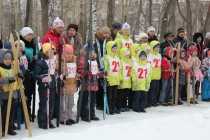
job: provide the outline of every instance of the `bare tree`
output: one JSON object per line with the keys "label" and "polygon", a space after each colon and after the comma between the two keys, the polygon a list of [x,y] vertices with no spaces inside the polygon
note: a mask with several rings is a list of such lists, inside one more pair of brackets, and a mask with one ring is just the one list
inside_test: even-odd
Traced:
{"label": "bare tree", "polygon": [[32,26],[32,16],[33,4],[33,0],[27,0],[26,9],[26,15],[25,22],[25,26]]}
{"label": "bare tree", "polygon": [[148,23],[150,27],[152,24],[152,10],[153,12],[152,8],[153,2],[152,0],[149,0],[149,4],[148,13],[149,11],[148,18]]}
{"label": "bare tree", "polygon": [[205,33],[210,31],[210,4],[209,2],[208,8],[207,17],[206,15],[205,23],[203,31]]}
{"label": "bare tree", "polygon": [[85,42],[85,39],[87,27],[87,20],[85,12],[86,14],[86,8],[87,2],[83,0],[80,0],[80,15],[79,28],[79,32],[80,32],[82,36],[83,42]]}
{"label": "bare tree", "polygon": [[49,21],[48,14],[49,4],[49,0],[40,0],[41,4],[41,10],[42,10],[41,14],[42,18],[41,17],[42,21],[42,29],[43,33],[47,31],[48,27],[48,19]]}
{"label": "bare tree", "polygon": [[108,2],[107,15],[107,24],[110,28],[114,20],[115,10],[115,0],[109,0]]}

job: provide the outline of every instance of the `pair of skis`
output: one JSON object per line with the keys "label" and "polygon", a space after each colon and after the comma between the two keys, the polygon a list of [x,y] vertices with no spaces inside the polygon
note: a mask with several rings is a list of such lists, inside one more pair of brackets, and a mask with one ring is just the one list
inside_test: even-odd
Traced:
{"label": "pair of skis", "polygon": [[[10,42],[12,46],[12,50],[14,59],[14,63],[12,69],[13,67],[13,72],[16,77],[16,78],[20,92],[22,105],[25,119],[26,126],[28,130],[29,135],[31,138],[32,134],[32,130],[29,117],[26,101],[25,95],[24,92],[24,87],[22,81],[23,80],[19,78],[18,75],[20,71],[19,66],[19,58],[20,44],[20,40],[19,35],[16,31],[17,39],[18,37],[18,42],[16,46],[15,43],[14,38],[12,32],[10,35]],[[12,86],[10,89],[7,106],[6,120],[5,127],[5,133],[4,135],[6,136],[8,132],[9,122],[10,114],[11,110],[11,106],[13,97],[13,93]]]}

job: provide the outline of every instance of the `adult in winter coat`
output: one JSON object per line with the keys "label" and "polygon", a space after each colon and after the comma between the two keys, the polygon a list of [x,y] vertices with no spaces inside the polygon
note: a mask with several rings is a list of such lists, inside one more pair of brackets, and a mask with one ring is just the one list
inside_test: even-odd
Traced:
{"label": "adult in winter coat", "polygon": [[206,52],[208,48],[209,50],[210,46],[210,32],[207,32],[205,37],[204,46],[205,50],[204,51],[204,55]]}
{"label": "adult in winter coat", "polygon": [[120,23],[114,23],[112,26],[111,30],[111,34],[112,40],[114,40],[121,37],[121,34],[120,33],[122,28],[122,24]]}
{"label": "adult in winter coat", "polygon": [[181,43],[181,48],[184,48],[186,50],[188,46],[186,38],[186,33],[184,28],[181,27],[177,29],[177,36],[174,40],[175,46],[177,43]]}
{"label": "adult in winter coat", "polygon": [[82,38],[79,32],[78,31],[78,25],[74,24],[69,24],[67,28],[65,35],[64,33],[65,43],[73,45],[74,49],[74,55],[79,56],[80,49],[83,47]]}
{"label": "adult in winter coat", "polygon": [[58,53],[58,51],[62,51],[62,45],[61,41],[62,43],[61,35],[63,32],[64,28],[64,24],[62,20],[58,17],[57,16],[53,22],[52,26],[44,36],[42,39],[42,44],[51,42],[56,48]]}
{"label": "adult in winter coat", "polygon": [[204,51],[204,38],[202,34],[203,33],[196,32],[198,33],[194,33],[193,38],[193,42],[197,44],[196,45],[198,52],[198,56],[201,61],[203,59]]}
{"label": "adult in winter coat", "polygon": [[[96,33],[96,40],[94,46],[94,50],[97,56],[96,58],[98,66],[99,66],[99,70],[100,72],[104,72],[104,65],[103,61],[104,57],[106,54],[106,46],[107,42],[111,39],[111,32],[109,28],[105,26],[103,27],[98,29],[98,31]],[[103,109],[103,86],[104,78],[99,78],[99,87],[98,94],[96,94],[96,95],[97,101],[96,99],[97,104],[97,108],[99,109]]]}
{"label": "adult in winter coat", "polygon": [[160,44],[160,52],[162,56],[163,54],[163,50],[167,47],[175,47],[174,41],[174,37],[175,37],[173,33],[169,32],[165,34],[164,35],[164,42],[163,40]]}
{"label": "adult in winter coat", "polygon": [[149,26],[151,27],[148,27],[147,32],[148,36],[148,40],[149,44],[150,42],[155,40],[158,41],[158,39],[156,35],[156,31],[154,27],[153,26]]}
{"label": "adult in winter coat", "polygon": [[[21,46],[23,47],[23,51],[22,53],[26,56],[27,60],[25,64],[24,62],[25,71],[24,75],[24,79],[23,83],[25,88],[25,92],[27,99],[27,105],[29,113],[30,119],[30,120],[34,120],[35,116],[31,116],[34,115],[35,115],[35,110],[33,109],[33,114],[32,111],[31,107],[32,101],[32,95],[34,100],[36,95],[35,94],[36,89],[35,88],[36,81],[34,75],[35,63],[36,63],[39,51],[38,47],[38,43],[34,36],[34,34],[33,30],[29,27],[23,27],[20,31]],[[35,106],[35,104],[33,104],[33,108]],[[33,101],[34,103],[36,102],[34,101]]]}

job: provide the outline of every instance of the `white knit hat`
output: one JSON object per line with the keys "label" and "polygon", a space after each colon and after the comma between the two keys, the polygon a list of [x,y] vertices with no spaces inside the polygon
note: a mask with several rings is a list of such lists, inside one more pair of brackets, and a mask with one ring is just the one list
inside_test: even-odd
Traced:
{"label": "white knit hat", "polygon": [[29,27],[24,27],[20,30],[20,34],[23,38],[24,37],[30,34],[34,34],[34,31]]}
{"label": "white knit hat", "polygon": [[148,38],[148,35],[144,32],[140,32],[139,34],[135,36],[135,40],[138,41],[143,39],[141,38]]}
{"label": "white knit hat", "polygon": [[126,30],[130,30],[130,26],[127,22],[122,25],[122,30],[125,29]]}
{"label": "white knit hat", "polygon": [[207,32],[205,37],[208,38],[210,38],[210,32]]}
{"label": "white knit hat", "polygon": [[53,22],[52,26],[55,27],[64,27],[64,22],[58,17],[56,17]]}
{"label": "white knit hat", "polygon": [[147,32],[153,32],[151,31],[155,32],[156,31],[154,27],[152,26],[151,26],[147,28]]}

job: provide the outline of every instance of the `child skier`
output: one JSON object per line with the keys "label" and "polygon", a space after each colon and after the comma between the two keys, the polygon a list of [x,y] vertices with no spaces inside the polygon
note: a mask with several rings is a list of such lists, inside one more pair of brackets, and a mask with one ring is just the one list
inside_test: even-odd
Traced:
{"label": "child skier", "polygon": [[132,100],[131,87],[131,67],[132,69],[131,62],[131,57],[130,52],[128,48],[121,48],[120,53],[120,70],[121,76],[119,88],[119,101],[118,99],[119,107],[121,112],[128,111],[129,111],[129,107],[131,107]]}
{"label": "child skier", "polygon": [[39,100],[38,118],[38,124],[39,128],[43,129],[54,128],[54,126],[52,123],[52,116],[50,112],[52,112],[49,101],[50,99],[50,85],[52,81],[51,78],[50,73],[51,75],[49,60],[54,56],[54,52],[53,50],[55,47],[50,43],[46,43],[42,45],[42,51],[39,60],[37,60],[35,68],[35,75],[37,80],[39,95],[40,102]]}
{"label": "child skier", "polygon": [[150,89],[148,95],[148,100],[147,105],[150,106],[157,106],[159,94],[160,94],[160,87],[161,71],[161,60],[162,58],[160,52],[160,45],[159,41],[153,41],[150,43],[150,47],[153,48],[151,52],[150,54],[149,52],[148,60],[151,64],[152,68],[151,75],[151,82]]}
{"label": "child skier", "polygon": [[171,94],[172,86],[171,88],[172,83],[171,85],[172,79],[172,72],[173,74],[171,67],[172,67],[171,60],[171,59],[173,55],[173,51],[171,47],[167,47],[164,49],[164,53],[161,63],[161,77],[162,75],[161,84],[162,84],[161,89],[159,100],[160,104],[163,105],[170,105],[169,101],[171,96],[172,96]]}
{"label": "child skier", "polygon": [[71,125],[75,123],[75,115],[73,111],[74,103],[74,94],[77,90],[77,70],[76,57],[74,54],[74,50],[72,45],[66,44],[64,45],[63,54],[63,64],[62,68],[63,78],[60,78],[64,80],[63,90],[63,94],[61,97],[60,116],[60,123],[62,124]]}
{"label": "child skier", "polygon": [[105,71],[107,75],[106,77],[108,84],[107,90],[108,92],[108,96],[109,110],[111,115],[118,113],[117,114],[121,113],[120,112],[119,107],[117,104],[118,92],[117,94],[118,87],[120,84],[120,60],[118,56],[118,52],[116,44],[114,41],[109,41],[107,44],[107,54],[104,59],[104,61]]}
{"label": "child skier", "polygon": [[201,65],[201,62],[197,55],[198,55],[198,51],[196,46],[197,45],[193,43],[191,44],[190,44],[188,48],[189,56],[189,61],[192,65],[191,69],[192,77],[191,75],[192,85],[192,89],[191,87],[192,91],[190,92],[191,94],[191,103],[195,102],[196,103],[197,103],[196,98],[193,98],[193,95],[199,96],[199,93],[200,83],[203,79],[203,75],[200,69]]}
{"label": "child skier", "polygon": [[202,63],[202,70],[204,74],[204,79],[202,83],[202,100],[205,101],[210,101],[210,49],[208,49],[206,53],[206,59],[205,57]]}
{"label": "child skier", "polygon": [[97,56],[94,50],[89,50],[88,54],[87,52],[88,57],[87,64],[88,70],[83,78],[85,79],[85,83],[84,84],[85,86],[83,98],[82,100],[81,117],[83,121],[87,121],[88,122],[92,120],[97,121],[100,119],[95,115],[96,101],[96,95],[99,89],[98,80],[100,75],[99,70],[99,66],[97,62]]}
{"label": "child skier", "polygon": [[10,135],[14,135],[18,134],[14,131],[14,119],[13,121],[14,113],[14,102],[17,98],[18,87],[17,84],[16,78],[13,72],[12,65],[13,57],[12,52],[8,50],[4,50],[4,52],[2,55],[3,60],[1,60],[0,65],[0,85],[1,83],[0,90],[1,107],[2,121],[2,132],[3,136],[5,132],[5,127],[7,110],[7,106],[9,94],[11,92],[13,92],[13,95],[11,107],[11,111],[9,121],[9,125],[8,134]]}
{"label": "child skier", "polygon": [[150,87],[151,77],[151,65],[148,61],[147,59],[147,55],[145,51],[141,51],[139,54],[139,57],[134,60],[132,66],[132,90],[134,95],[133,96],[133,110],[136,112],[147,112],[145,111],[146,101],[146,95]]}

